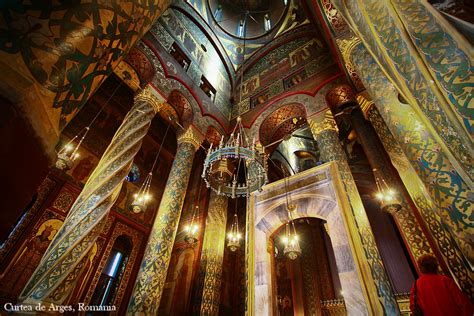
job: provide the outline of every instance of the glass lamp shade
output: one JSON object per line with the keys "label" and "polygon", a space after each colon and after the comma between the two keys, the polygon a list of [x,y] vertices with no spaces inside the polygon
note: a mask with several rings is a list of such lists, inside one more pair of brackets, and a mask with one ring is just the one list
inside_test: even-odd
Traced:
{"label": "glass lamp shade", "polygon": [[60,155],[59,153],[57,160],[55,164],[56,168],[63,171],[67,171],[71,169],[74,163],[74,159],[73,159],[66,153],[61,153]]}
{"label": "glass lamp shade", "polygon": [[237,232],[238,233],[234,233],[232,232],[228,234],[228,242],[227,247],[233,252],[240,248],[241,245],[240,244],[241,234]]}
{"label": "glass lamp shade", "polygon": [[193,220],[191,224],[186,226],[184,230],[185,231],[185,235],[184,239],[187,243],[191,245],[195,244],[198,240],[197,236],[199,231],[199,227],[198,224],[194,223],[193,224]]}

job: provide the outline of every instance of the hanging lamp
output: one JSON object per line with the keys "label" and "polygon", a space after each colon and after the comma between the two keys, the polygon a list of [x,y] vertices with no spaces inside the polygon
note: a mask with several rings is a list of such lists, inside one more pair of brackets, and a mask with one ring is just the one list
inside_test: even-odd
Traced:
{"label": "hanging lamp", "polygon": [[[80,156],[79,149],[93,124],[96,121],[100,114],[121,86],[123,82],[121,80],[120,82],[112,93],[98,112],[87,126],[85,127],[68,142],[64,147],[59,150],[57,160],[55,166],[58,170],[66,171],[70,170],[73,166],[76,159]],[[76,145],[77,138],[79,140]]]}
{"label": "hanging lamp", "polygon": [[195,196],[195,206],[192,210],[192,215],[190,223],[186,225],[184,229],[185,233],[185,235],[184,239],[188,244],[193,245],[198,241],[198,238],[197,238],[199,230],[199,203],[201,195],[201,190],[202,184],[200,180],[199,185],[199,187],[197,196]]}
{"label": "hanging lamp", "polygon": [[[238,210],[236,210],[234,214],[233,221],[231,228],[227,236],[228,240],[227,247],[233,252],[240,248],[241,244],[241,240],[242,236],[239,230],[237,211]],[[237,199],[236,201],[236,206],[237,204]],[[237,205],[236,208],[237,209]]]}
{"label": "hanging lamp", "polygon": [[392,214],[398,212],[402,207],[396,193],[393,189],[389,187],[380,173],[378,169],[373,169],[373,173],[375,178],[377,189],[375,196],[379,200],[381,209],[384,211]]}
{"label": "hanging lamp", "polygon": [[302,251],[299,242],[299,237],[297,234],[295,225],[293,219],[292,215],[296,210],[296,205],[291,202],[291,200],[287,183],[290,180],[286,177],[284,178],[285,184],[285,188],[286,208],[288,219],[287,223],[285,225],[285,231],[284,235],[282,239],[284,245],[283,254],[291,260],[295,260],[299,256],[300,256]]}
{"label": "hanging lamp", "polygon": [[148,203],[152,198],[150,191],[153,174],[154,169],[159,156],[161,152],[162,148],[167,136],[170,126],[169,124],[168,124],[162,141],[151,168],[144,181],[140,187],[140,189],[134,194],[132,204],[131,202],[130,208],[132,212],[138,214],[146,211]]}

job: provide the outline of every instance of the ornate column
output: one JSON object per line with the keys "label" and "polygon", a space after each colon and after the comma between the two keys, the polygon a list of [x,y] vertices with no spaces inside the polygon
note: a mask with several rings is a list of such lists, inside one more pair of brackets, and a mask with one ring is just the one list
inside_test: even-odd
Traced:
{"label": "ornate column", "polygon": [[[389,187],[395,189],[400,196],[402,208],[397,212],[392,214],[411,255],[415,260],[422,255],[428,253],[433,253],[430,243],[424,233],[425,225],[416,208],[412,208],[410,203],[412,203],[410,197],[397,173],[393,169],[374,128],[365,118],[354,93],[349,85],[341,85],[328,92],[328,99],[333,100],[329,105],[334,113],[341,112],[350,120],[351,125],[357,133],[359,141],[370,165],[372,169],[376,169],[380,171]],[[366,104],[366,111],[371,105]],[[347,96],[341,99],[341,95]]]}
{"label": "ornate column", "polygon": [[142,140],[147,133],[152,119],[159,110],[163,100],[158,99],[153,92],[153,88],[149,86],[137,94],[132,108],[117,131],[94,171],[90,176],[81,193],[73,205],[63,225],[49,246],[40,263],[25,287],[19,299],[23,304],[35,304],[39,302],[61,304],[65,301],[74,287],[84,265],[88,258],[90,249],[98,237],[107,218],[110,209],[118,196],[123,182],[141,145]]}
{"label": "ornate column", "polygon": [[178,227],[187,187],[191,173],[192,165],[195,153],[203,140],[203,136],[192,125],[184,132],[178,136],[178,146],[176,154],[165,188],[145,252],[135,284],[131,299],[128,308],[128,313],[136,313],[146,315],[156,314],[158,310],[165,282],[170,259]]}
{"label": "ornate column", "polygon": [[472,47],[430,4],[422,0],[397,0],[389,1],[367,0],[333,0],[334,4],[367,48],[385,74],[412,106],[419,119],[428,127],[436,138],[440,147],[450,159],[455,170],[470,186],[474,186],[474,145],[472,141],[474,117],[472,113],[472,103],[469,97],[473,93],[472,82],[474,77],[472,69]]}
{"label": "ornate column", "polygon": [[381,139],[393,159],[394,164],[414,202],[421,214],[446,261],[451,272],[464,291],[472,296],[474,292],[472,266],[474,254],[471,246],[474,239],[472,232],[472,189],[456,171],[449,157],[442,149],[436,137],[432,135],[432,130],[421,121],[411,105],[400,101],[398,97],[398,93],[363,45],[359,44],[352,51],[353,62],[360,77],[374,101],[377,112],[370,112],[369,116]]}
{"label": "ornate column", "polygon": [[[385,314],[390,315],[397,315],[400,313],[387,276],[379,253],[375,241],[369,222],[344,152],[339,142],[337,126],[330,111],[329,110],[307,119],[320,151],[321,159],[326,162],[334,161],[340,174],[351,208],[351,214],[345,214],[346,224],[350,232],[357,232],[357,234],[352,234],[350,239],[352,242],[359,271],[365,284],[365,295],[368,300],[367,305],[375,315],[383,313],[377,303],[380,295]],[[350,312],[350,304],[347,304],[348,310]],[[363,267],[366,262],[368,267]],[[357,251],[357,249],[363,249],[363,251]]]}
{"label": "ornate column", "polygon": [[225,246],[228,201],[227,197],[219,195],[213,191],[211,191],[203,241],[199,271],[199,280],[197,292],[197,299],[194,309],[196,314],[205,315],[219,315],[219,309],[223,258]]}

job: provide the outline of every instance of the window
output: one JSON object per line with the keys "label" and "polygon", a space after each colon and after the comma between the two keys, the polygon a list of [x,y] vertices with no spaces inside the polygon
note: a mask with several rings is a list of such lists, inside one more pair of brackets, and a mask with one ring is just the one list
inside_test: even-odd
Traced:
{"label": "window", "polygon": [[170,49],[170,53],[177,62],[182,66],[186,72],[191,62],[190,58],[186,55],[182,49],[176,44],[178,43],[173,43],[172,47]]}
{"label": "window", "polygon": [[92,305],[102,306],[113,305],[115,300],[116,295],[120,285],[120,282],[125,270],[131,250],[132,246],[131,242],[128,237],[122,235],[117,238],[113,246],[105,266],[100,277],[91,300]]}
{"label": "window", "polygon": [[269,13],[265,14],[264,19],[264,27],[265,31],[267,31],[268,32],[271,28],[271,22],[269,14],[267,14]]}
{"label": "window", "polygon": [[219,4],[214,14],[214,17],[217,22],[222,22],[222,6],[220,5]]}
{"label": "window", "polygon": [[203,75],[201,78],[200,87],[205,94],[214,101],[216,93],[216,91],[215,89]]}
{"label": "window", "polygon": [[245,24],[244,20],[240,20],[240,21],[237,28],[237,36],[240,37],[244,37],[245,31]]}

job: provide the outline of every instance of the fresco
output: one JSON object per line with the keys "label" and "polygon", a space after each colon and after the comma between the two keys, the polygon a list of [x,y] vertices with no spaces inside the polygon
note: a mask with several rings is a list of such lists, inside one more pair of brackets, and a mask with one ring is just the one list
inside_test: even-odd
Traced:
{"label": "fresco", "polygon": [[[316,36],[307,36],[299,38],[277,47],[262,57],[245,72],[242,87],[242,101],[233,108],[233,117],[241,114],[294,87],[321,73],[326,69],[334,65],[334,60],[331,56],[325,43]],[[237,88],[236,95],[240,101],[240,89]]]}
{"label": "fresco", "polygon": [[34,104],[40,100],[49,107],[44,110],[51,116],[57,116],[55,109],[59,109],[60,115],[56,128],[62,129],[80,109],[95,90],[112,71],[121,58],[150,27],[161,13],[168,6],[169,1],[138,1],[132,0],[118,1],[86,0],[64,3],[60,1],[16,1],[2,2],[2,19],[0,23],[0,55],[3,61],[2,68],[16,67],[15,71],[8,71],[10,74],[30,80],[41,92],[26,91],[26,97]]}
{"label": "fresco", "polygon": [[224,115],[228,112],[228,101],[230,97],[231,87],[231,82],[224,63],[215,48],[210,42],[206,35],[184,14],[176,10],[168,9],[160,18],[157,22],[161,25],[153,27],[152,33],[164,47],[171,44],[167,36],[172,38],[174,42],[178,43],[180,47],[191,60],[191,66],[186,70],[197,86],[199,86],[202,74],[216,90],[216,98],[213,102]]}
{"label": "fresco", "polygon": [[[246,40],[246,53],[245,60],[248,60],[248,57],[273,39],[297,28],[310,23],[309,19],[300,1],[298,0],[290,0],[288,4],[288,9],[285,16],[282,18],[282,22],[268,34],[252,40]],[[242,54],[243,41],[237,41],[219,28],[215,28],[214,32],[223,46],[225,51],[231,62],[233,69],[236,70],[243,61]],[[207,4],[207,0],[187,0],[186,2],[210,25],[215,23],[210,10]]]}

